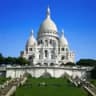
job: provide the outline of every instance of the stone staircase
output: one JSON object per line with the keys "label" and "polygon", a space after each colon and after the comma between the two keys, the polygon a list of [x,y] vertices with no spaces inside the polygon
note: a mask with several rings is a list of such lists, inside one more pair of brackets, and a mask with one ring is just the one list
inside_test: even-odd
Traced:
{"label": "stone staircase", "polygon": [[85,89],[86,90],[93,96],[96,96],[96,87],[88,81],[87,81],[83,83],[83,86]]}
{"label": "stone staircase", "polygon": [[80,86],[82,87],[89,93],[93,96],[96,96],[96,88],[93,84],[88,81],[84,81],[79,78],[76,78],[74,79],[67,74],[64,76],[68,77],[66,78],[77,87]]}
{"label": "stone staircase", "polygon": [[17,78],[11,79],[11,80],[6,82],[6,84],[2,85],[0,89],[0,96],[11,96],[16,90],[16,88],[20,86],[20,83],[22,85],[26,82],[27,78],[28,77],[20,77],[22,78]]}

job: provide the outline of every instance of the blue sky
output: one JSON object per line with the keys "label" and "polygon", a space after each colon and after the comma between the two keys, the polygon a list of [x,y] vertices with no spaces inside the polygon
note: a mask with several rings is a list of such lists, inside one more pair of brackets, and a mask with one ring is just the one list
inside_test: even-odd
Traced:
{"label": "blue sky", "polygon": [[0,53],[1,53],[5,56],[11,56],[16,57],[20,55],[20,51],[24,50],[25,46],[25,44],[29,36],[32,29],[34,30],[34,34],[36,38],[37,34],[37,33],[39,29],[40,25],[45,18],[46,16],[46,10],[48,5],[50,6],[51,12],[51,16],[52,18],[55,22],[58,28],[59,33],[61,32],[62,28],[65,30],[65,35],[68,40],[70,48],[70,49],[74,50],[74,51],[76,55],[76,60],[78,60],[81,58],[91,58],[96,59],[96,0],[0,0]]}

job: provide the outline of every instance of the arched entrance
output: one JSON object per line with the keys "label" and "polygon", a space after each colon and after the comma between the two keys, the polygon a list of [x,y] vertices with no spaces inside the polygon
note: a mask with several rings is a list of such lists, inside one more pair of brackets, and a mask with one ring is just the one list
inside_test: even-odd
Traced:
{"label": "arched entrance", "polygon": [[46,78],[51,78],[52,77],[50,73],[46,72],[45,72],[39,77]]}
{"label": "arched entrance", "polygon": [[44,66],[48,66],[48,63],[44,63]]}

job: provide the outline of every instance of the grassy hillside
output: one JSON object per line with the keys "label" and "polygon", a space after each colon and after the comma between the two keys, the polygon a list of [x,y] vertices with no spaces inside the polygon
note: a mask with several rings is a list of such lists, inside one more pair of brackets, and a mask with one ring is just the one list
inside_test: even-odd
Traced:
{"label": "grassy hillside", "polygon": [[66,79],[55,79],[41,78],[37,79],[32,78],[28,79],[28,80],[25,85],[18,88],[15,94],[15,96],[87,96],[87,94],[83,89],[74,87],[72,84],[68,83]]}

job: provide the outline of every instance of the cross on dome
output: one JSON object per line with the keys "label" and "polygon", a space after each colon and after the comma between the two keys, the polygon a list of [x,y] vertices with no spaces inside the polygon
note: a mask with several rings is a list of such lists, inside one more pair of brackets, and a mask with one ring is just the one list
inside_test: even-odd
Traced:
{"label": "cross on dome", "polygon": [[62,36],[64,36],[64,29],[62,29]]}
{"label": "cross on dome", "polygon": [[32,28],[31,35],[32,37],[34,32]]}
{"label": "cross on dome", "polygon": [[50,7],[48,5],[47,12],[47,18],[51,17],[50,16]]}

